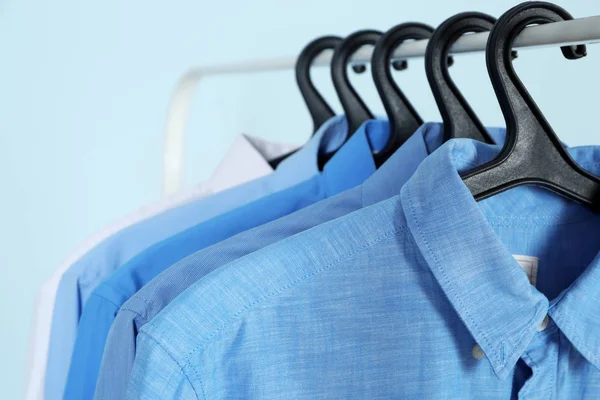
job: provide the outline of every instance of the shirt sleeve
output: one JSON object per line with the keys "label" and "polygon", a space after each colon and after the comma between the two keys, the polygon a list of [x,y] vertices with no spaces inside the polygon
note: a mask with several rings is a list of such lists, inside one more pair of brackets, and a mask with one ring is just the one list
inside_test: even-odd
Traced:
{"label": "shirt sleeve", "polygon": [[129,310],[121,308],[118,313],[110,330],[104,351],[94,398],[96,400],[105,400],[122,399],[126,397],[127,389],[133,367],[136,349],[136,330],[135,319],[139,316]]}
{"label": "shirt sleeve", "polygon": [[183,369],[159,343],[142,331],[137,337],[137,352],[127,394],[127,399],[135,400],[172,399],[184,400],[189,399],[199,400],[203,398],[202,393],[198,393],[192,385]]}
{"label": "shirt sleeve", "polygon": [[118,306],[93,292],[86,304],[80,320],[65,389],[64,399],[86,399],[93,398],[103,353],[109,330],[118,310]]}

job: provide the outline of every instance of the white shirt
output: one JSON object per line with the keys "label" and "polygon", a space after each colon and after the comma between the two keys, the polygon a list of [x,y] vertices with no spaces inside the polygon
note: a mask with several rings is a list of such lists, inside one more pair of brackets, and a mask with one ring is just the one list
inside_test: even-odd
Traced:
{"label": "white shirt", "polygon": [[123,229],[175,207],[210,195],[263,176],[274,171],[268,162],[293,150],[296,146],[271,142],[244,134],[238,136],[212,175],[210,179],[191,188],[166,197],[155,203],[142,207],[135,212],[115,221],[78,246],[42,286],[37,293],[28,351],[26,400],[43,400],[45,374],[53,310],[57,289],[63,274],[74,263],[89,251],[106,239]]}

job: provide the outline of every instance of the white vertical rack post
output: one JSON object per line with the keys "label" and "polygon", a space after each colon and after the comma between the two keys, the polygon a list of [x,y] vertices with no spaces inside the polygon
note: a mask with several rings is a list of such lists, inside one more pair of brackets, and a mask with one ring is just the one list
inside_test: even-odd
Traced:
{"label": "white vertical rack post", "polygon": [[[180,190],[183,171],[183,152],[186,126],[191,100],[198,84],[201,80],[211,76],[220,75],[270,71],[295,68],[296,57],[279,58],[245,61],[228,64],[191,68],[182,75],[173,93],[167,115],[163,159],[164,166],[163,185],[163,194],[167,195]],[[515,41],[514,48],[575,45],[600,42],[600,16],[589,17],[528,27],[524,29]],[[464,35],[450,48],[450,54],[484,51],[489,33],[484,32]],[[424,56],[428,40],[420,40],[402,44],[394,53],[394,59],[401,59]],[[362,48],[351,59],[356,62],[369,62],[373,48]],[[315,60],[314,65],[328,65],[331,60],[331,52],[324,52]]]}

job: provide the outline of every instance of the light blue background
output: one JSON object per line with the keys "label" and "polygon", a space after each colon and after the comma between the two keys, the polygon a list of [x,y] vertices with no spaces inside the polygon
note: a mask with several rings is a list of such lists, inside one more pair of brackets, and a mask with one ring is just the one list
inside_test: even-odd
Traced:
{"label": "light blue background", "polygon": [[[518,1],[398,1],[308,0],[294,3],[271,0],[239,2],[109,0],[104,2],[7,0],[0,3],[0,241],[0,398],[17,399],[22,393],[27,341],[35,292],[73,248],[107,223],[160,197],[163,135],[168,101],[179,75],[192,65],[296,55],[308,41],[322,34],[346,34],[362,28],[387,29],[400,22],[419,21],[435,25],[457,12],[475,10],[498,16]],[[209,79],[201,85],[194,100],[186,137],[185,182],[188,186],[208,176],[237,133],[246,132],[268,138],[301,143],[307,139],[311,126],[291,71]],[[590,46],[588,58],[574,62],[564,60],[557,49],[522,51],[516,63],[517,71],[557,132],[570,145],[600,143],[596,127],[598,110],[600,46]],[[459,56],[451,73],[486,125],[504,125],[487,76],[483,54]],[[435,103],[429,91],[420,58],[409,62],[409,70],[395,76],[425,120],[440,120]],[[577,18],[600,14],[598,0],[558,1]],[[354,79],[360,92],[377,114],[383,111],[367,73]],[[339,109],[325,68],[312,74],[334,106]]]}

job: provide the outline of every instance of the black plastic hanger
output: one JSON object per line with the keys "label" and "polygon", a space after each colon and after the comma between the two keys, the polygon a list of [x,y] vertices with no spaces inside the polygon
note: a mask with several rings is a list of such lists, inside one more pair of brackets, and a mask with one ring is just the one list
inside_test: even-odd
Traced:
{"label": "black plastic hanger", "polygon": [[[374,118],[372,114],[350,83],[347,71],[347,67],[351,56],[361,47],[365,45],[374,45],[383,33],[373,30],[363,30],[354,33],[345,38],[336,49],[333,56],[331,65],[332,71],[332,77],[337,94],[343,108],[346,117],[348,121],[349,132],[347,138],[348,138],[360,127],[363,122]],[[365,71],[363,67],[354,71]]]}
{"label": "black plastic hanger", "polygon": [[428,80],[442,118],[444,126],[444,141],[454,138],[469,138],[488,143],[494,142],[470,106],[454,83],[449,74],[447,62],[447,58],[451,45],[465,33],[490,31],[497,19],[489,15],[477,12],[464,12],[449,18],[437,27],[430,38],[426,49],[425,60],[425,67]]}
{"label": "black plastic hanger", "polygon": [[335,113],[315,87],[310,76],[310,69],[312,64],[316,57],[326,50],[333,50],[344,40],[340,37],[334,36],[326,36],[315,39],[311,42],[303,49],[298,58],[295,66],[296,80],[299,88],[313,121],[313,134],[329,119],[333,117]]}
{"label": "black plastic hanger", "polygon": [[[295,69],[296,81],[309,112],[313,122],[313,131],[311,136],[315,134],[324,122],[336,115],[313,84],[310,74],[310,69],[314,60],[325,50],[332,50],[336,48],[342,40],[342,37],[332,36],[324,36],[311,41],[301,52],[296,62]],[[275,158],[269,162],[272,168],[276,168],[280,162],[295,152],[294,151]]]}
{"label": "black plastic hanger", "polygon": [[404,23],[394,27],[381,36],[375,47],[371,61],[373,78],[388,117],[390,124],[390,137],[385,147],[375,155],[375,161],[378,167],[422,125],[423,121],[413,106],[394,81],[389,67],[393,53],[404,41],[413,39],[417,40],[429,38],[434,30],[431,26],[420,23]]}
{"label": "black plastic hanger", "polygon": [[[463,176],[464,182],[478,201],[513,187],[525,184],[535,184],[551,190],[568,198],[590,206],[596,210],[600,210],[600,179],[579,167],[569,155],[516,74],[511,63],[511,49],[516,36],[529,24],[542,24],[572,19],[571,15],[562,8],[550,3],[542,2],[527,2],[514,7],[501,16],[491,31],[487,44],[486,55],[488,71],[506,121],[507,137],[499,156],[490,162],[469,172]],[[586,48],[582,45],[561,47],[562,53],[568,59],[577,59],[586,56]]]}

